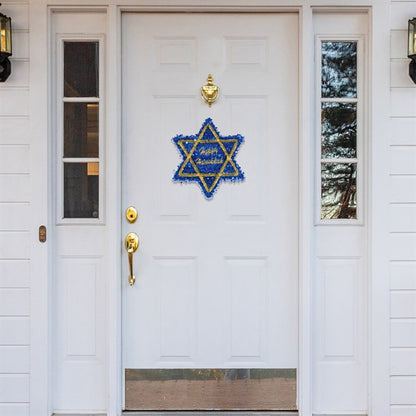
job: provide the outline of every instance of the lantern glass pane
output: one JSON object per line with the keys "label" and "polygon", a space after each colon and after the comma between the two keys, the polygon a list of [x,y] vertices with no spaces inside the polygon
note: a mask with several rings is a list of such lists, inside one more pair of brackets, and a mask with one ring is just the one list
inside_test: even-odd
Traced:
{"label": "lantern glass pane", "polygon": [[11,54],[11,19],[5,16],[1,16],[0,19],[0,44],[1,52]]}
{"label": "lantern glass pane", "polygon": [[416,27],[416,20],[412,19],[413,20],[409,20],[408,29],[408,56],[411,56],[416,54]]}
{"label": "lantern glass pane", "polygon": [[12,33],[11,26],[11,18],[8,18],[6,25],[6,35],[7,43],[6,41],[7,47],[7,53],[13,54],[12,53],[12,48],[11,31]]}

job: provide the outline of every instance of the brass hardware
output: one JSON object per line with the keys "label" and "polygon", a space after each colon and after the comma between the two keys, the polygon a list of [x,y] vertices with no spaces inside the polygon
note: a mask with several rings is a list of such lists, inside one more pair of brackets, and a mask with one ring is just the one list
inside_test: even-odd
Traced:
{"label": "brass hardware", "polygon": [[209,74],[207,78],[207,84],[202,86],[200,90],[201,91],[201,95],[205,102],[211,107],[212,103],[213,103],[217,100],[219,93],[219,87],[213,84],[213,78],[211,74]]}
{"label": "brass hardware", "polygon": [[42,243],[46,242],[47,236],[46,226],[42,225],[40,226],[39,227],[39,241]]}
{"label": "brass hardware", "polygon": [[126,216],[126,218],[129,223],[133,223],[136,221],[138,214],[138,213],[135,207],[133,206],[129,206],[131,207],[128,207],[125,214]]}
{"label": "brass hardware", "polygon": [[134,285],[136,279],[134,275],[133,274],[133,255],[139,246],[139,239],[136,233],[132,232],[127,235],[125,241],[125,247],[127,251],[128,255],[129,265],[129,275],[128,279],[130,286]]}

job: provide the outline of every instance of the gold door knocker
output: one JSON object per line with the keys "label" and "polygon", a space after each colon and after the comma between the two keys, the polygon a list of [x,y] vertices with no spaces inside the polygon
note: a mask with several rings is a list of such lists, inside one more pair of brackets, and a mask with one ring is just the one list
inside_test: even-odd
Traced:
{"label": "gold door knocker", "polygon": [[211,107],[212,103],[213,103],[217,100],[219,93],[219,87],[213,84],[213,78],[211,74],[209,74],[207,78],[207,84],[202,86],[200,90],[201,91],[201,95],[205,102]]}

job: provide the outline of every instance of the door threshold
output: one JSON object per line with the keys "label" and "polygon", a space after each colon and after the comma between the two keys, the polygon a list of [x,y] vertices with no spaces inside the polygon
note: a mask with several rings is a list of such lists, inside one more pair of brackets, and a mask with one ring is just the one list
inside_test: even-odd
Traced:
{"label": "door threshold", "polygon": [[190,410],[186,411],[123,411],[122,414],[126,416],[182,416],[212,416],[257,416],[298,416],[298,410],[290,411],[258,411],[260,410],[252,411],[219,411],[215,410],[199,411],[195,411]]}

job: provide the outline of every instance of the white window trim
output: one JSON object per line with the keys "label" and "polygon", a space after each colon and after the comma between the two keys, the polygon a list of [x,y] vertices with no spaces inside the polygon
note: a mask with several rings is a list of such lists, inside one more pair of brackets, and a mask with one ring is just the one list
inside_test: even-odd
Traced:
{"label": "white window trim", "polygon": [[[367,92],[365,87],[367,63],[366,62],[365,51],[366,37],[363,35],[346,35],[320,34],[315,36],[315,147],[315,225],[364,225],[367,200],[364,198],[366,185],[365,177],[366,172],[365,161],[366,148],[365,144],[367,140],[366,129],[366,114]],[[321,102],[350,103],[357,103],[357,140],[356,144],[357,158],[340,158],[336,160],[339,163],[356,163],[357,167],[356,173],[357,199],[357,219],[321,219],[321,165],[327,161],[334,162],[334,159],[327,159],[321,158]],[[322,54],[321,47],[323,41],[344,41],[357,42],[357,98],[321,98],[321,78],[322,62],[321,58]]]}
{"label": "white window trim", "polygon": [[[53,153],[55,156],[55,164],[56,168],[53,188],[56,196],[55,209],[55,225],[101,225],[105,224],[105,169],[104,165],[105,159],[105,81],[104,77],[105,59],[105,53],[104,34],[98,34],[78,35],[76,34],[57,34],[55,44],[56,50],[55,77],[55,107],[54,122],[55,137]],[[93,102],[99,104],[99,153],[98,158],[64,158],[63,153],[63,149],[64,133],[63,129],[64,121],[63,111],[65,102]],[[87,162],[99,162],[99,214],[97,218],[64,218],[64,162],[76,161],[80,163]],[[99,48],[99,97],[64,97],[63,85],[64,67],[64,42],[98,42]]]}

